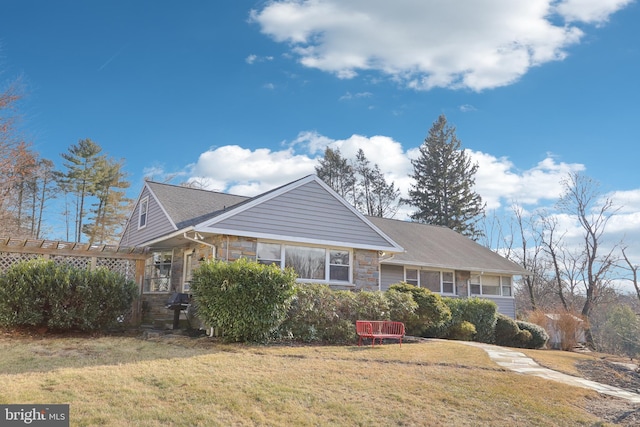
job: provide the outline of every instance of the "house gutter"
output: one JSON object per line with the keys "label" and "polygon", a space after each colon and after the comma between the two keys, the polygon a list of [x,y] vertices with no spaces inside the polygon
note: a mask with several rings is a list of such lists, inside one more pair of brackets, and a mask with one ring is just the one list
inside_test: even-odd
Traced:
{"label": "house gutter", "polygon": [[209,243],[205,241],[203,237],[198,233],[194,231],[194,236],[193,238],[187,235],[187,231],[183,233],[183,238],[190,241],[208,246],[212,249],[212,253],[215,258],[215,245]]}
{"label": "house gutter", "polygon": [[185,235],[188,231],[192,231],[194,227],[189,227],[189,228],[181,230],[176,231],[170,234],[163,236],[162,236],[151,241],[147,242],[144,243],[144,246],[152,246],[156,244],[170,239],[176,237],[180,236],[181,234]]}

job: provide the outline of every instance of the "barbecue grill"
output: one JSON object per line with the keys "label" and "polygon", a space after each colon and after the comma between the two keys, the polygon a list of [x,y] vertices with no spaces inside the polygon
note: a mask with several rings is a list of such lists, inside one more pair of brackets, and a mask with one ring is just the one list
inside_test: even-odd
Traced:
{"label": "barbecue grill", "polygon": [[173,325],[173,330],[179,329],[179,323],[180,315],[181,311],[185,311],[186,316],[186,311],[190,304],[190,295],[185,293],[180,293],[174,292],[170,297],[165,306],[166,309],[174,310]]}

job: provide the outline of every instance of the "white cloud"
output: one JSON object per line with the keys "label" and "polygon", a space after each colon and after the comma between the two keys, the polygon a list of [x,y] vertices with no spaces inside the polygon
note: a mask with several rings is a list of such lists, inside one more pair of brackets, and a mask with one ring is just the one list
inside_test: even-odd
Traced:
{"label": "white cloud", "polygon": [[236,145],[228,145],[208,150],[201,154],[197,162],[192,166],[191,175],[211,184],[209,189],[250,196],[264,192],[307,175],[313,173],[316,161],[308,156],[295,154],[291,148],[280,151],[272,151],[268,149],[249,150]]}
{"label": "white cloud", "polygon": [[303,65],[332,73],[341,78],[352,78],[362,71],[375,70],[418,90],[427,90],[435,87],[468,88],[478,91],[510,84],[522,77],[531,67],[563,59],[569,47],[580,42],[584,32],[574,24],[580,23],[601,24],[612,14],[629,4],[631,0],[455,0],[440,2],[429,2],[422,0],[349,0],[280,0],[267,2],[263,8],[250,11],[250,21],[258,24],[262,32],[277,41],[290,44],[292,52]]}
{"label": "white cloud", "polygon": [[267,56],[261,57],[257,55],[253,54],[251,54],[246,57],[244,61],[251,65],[257,62],[273,61],[273,56]]}
{"label": "white cloud", "polygon": [[579,21],[587,23],[602,23],[607,21],[610,15],[633,2],[633,0],[563,0],[558,3],[556,7],[558,13],[564,17],[569,22],[574,22]]}
{"label": "white cloud", "polygon": [[549,155],[543,160],[530,169],[524,170],[518,170],[512,162],[506,157],[498,158],[489,154],[467,150],[474,162],[478,163],[478,170],[476,174],[476,190],[487,204],[489,210],[497,209],[512,202],[527,205],[534,205],[544,201],[548,202],[557,200],[562,192],[561,179],[567,176],[568,172],[584,170],[584,166],[579,164],[557,163],[553,157]]}
{"label": "white cloud", "polygon": [[373,94],[369,92],[362,92],[353,94],[349,92],[347,92],[347,93],[339,98],[340,101],[347,101],[355,99],[365,98],[369,98],[373,96]]}
{"label": "white cloud", "polygon": [[[333,139],[311,130],[300,133],[288,146],[279,151],[264,149],[250,150],[234,145],[213,148],[201,154],[196,164],[192,166],[191,175],[209,183],[208,188],[243,195],[254,195],[315,172],[315,168],[326,147],[338,148],[344,158],[353,159],[361,148],[372,165],[377,163],[389,182],[394,182],[406,198],[411,183],[409,176],[413,170],[411,160],[419,155],[419,148],[405,150],[401,143],[390,137],[380,135],[369,137],[355,134],[345,139]],[[487,204],[489,210],[498,209],[516,203],[527,205],[556,202],[562,191],[560,182],[569,172],[584,170],[584,165],[558,162],[550,155],[529,169],[520,170],[506,157],[498,157],[485,153],[467,150],[473,162],[477,162],[479,166],[476,176],[476,190]],[[640,205],[640,194],[632,193],[639,199],[636,204]]]}

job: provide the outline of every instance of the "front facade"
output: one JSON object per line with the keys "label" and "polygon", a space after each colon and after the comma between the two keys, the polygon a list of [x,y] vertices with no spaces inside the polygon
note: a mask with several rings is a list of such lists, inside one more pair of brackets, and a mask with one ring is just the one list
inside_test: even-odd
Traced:
{"label": "front facade", "polygon": [[[232,261],[245,257],[260,262],[294,267],[300,282],[325,283],[336,289],[351,289],[386,290],[391,284],[405,281],[450,296],[483,296],[497,301],[501,312],[515,316],[515,306],[511,290],[512,276],[526,273],[523,269],[455,232],[443,228],[363,216],[313,174],[258,196],[252,198],[152,182],[146,182],[123,232],[120,244],[128,246],[144,246],[149,248],[150,255],[146,262],[144,286],[142,290],[146,308],[152,318],[166,317],[165,302],[172,292],[189,292],[191,273],[203,261],[213,259]],[[475,250],[477,265],[455,262],[460,258],[468,258]],[[437,244],[440,255],[430,258],[430,240]],[[442,251],[453,243],[454,247],[444,256]]]}

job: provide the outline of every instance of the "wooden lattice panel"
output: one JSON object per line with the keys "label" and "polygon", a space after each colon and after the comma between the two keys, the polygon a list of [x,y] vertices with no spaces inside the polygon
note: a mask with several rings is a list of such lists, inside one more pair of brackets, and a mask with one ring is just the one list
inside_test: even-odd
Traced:
{"label": "wooden lattice panel", "polygon": [[66,264],[79,269],[89,269],[91,266],[91,259],[86,257],[59,256],[51,256],[50,258],[54,263],[59,264]]}
{"label": "wooden lattice panel", "polygon": [[96,267],[104,267],[111,271],[118,273],[122,275],[129,280],[135,280],[135,271],[136,265],[135,261],[131,260],[111,258],[97,258],[96,263]]}
{"label": "wooden lattice panel", "polygon": [[0,252],[0,272],[4,273],[12,266],[17,263],[24,261],[27,261],[31,259],[38,258],[39,256],[38,254],[16,253],[12,253]]}

